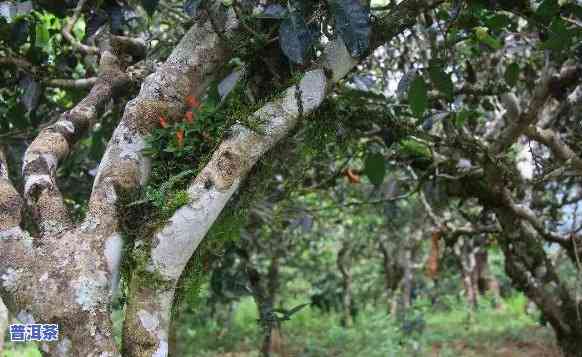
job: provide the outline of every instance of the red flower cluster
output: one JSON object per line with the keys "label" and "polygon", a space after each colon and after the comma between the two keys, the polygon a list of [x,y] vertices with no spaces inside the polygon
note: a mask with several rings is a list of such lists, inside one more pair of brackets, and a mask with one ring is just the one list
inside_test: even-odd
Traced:
{"label": "red flower cluster", "polygon": [[[185,114],[184,121],[190,124],[194,122],[195,116],[193,109],[197,109],[200,107],[200,103],[197,98],[189,94],[186,98],[186,103],[189,109]],[[183,146],[185,135],[185,131],[182,129],[178,129],[176,133],[176,138],[180,147]],[[162,128],[167,128],[169,125],[167,118],[160,114],[159,119],[159,123]]]}

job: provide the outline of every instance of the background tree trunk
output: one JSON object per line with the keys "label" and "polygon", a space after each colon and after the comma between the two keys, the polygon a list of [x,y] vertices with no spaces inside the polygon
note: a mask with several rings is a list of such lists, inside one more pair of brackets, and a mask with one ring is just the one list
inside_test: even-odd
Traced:
{"label": "background tree trunk", "polygon": [[461,275],[468,305],[471,309],[471,311],[475,310],[478,306],[479,285],[478,284],[478,271],[476,255],[478,247],[475,248],[474,239],[465,239],[465,237],[459,237],[455,246],[455,252],[457,256],[461,270]]}
{"label": "background tree trunk", "polygon": [[351,250],[349,243],[344,241],[337,255],[337,265],[342,277],[342,326],[349,327],[353,326],[353,315],[354,309],[352,291],[352,276],[350,268]]}
{"label": "background tree trunk", "polygon": [[[383,258],[382,262],[384,278],[384,288],[387,301],[391,299],[403,278],[403,270],[398,261],[396,251],[391,251],[389,248],[389,244],[386,240],[386,237],[380,237],[379,242],[379,248]],[[391,309],[391,305],[387,303],[387,312],[390,313]]]}

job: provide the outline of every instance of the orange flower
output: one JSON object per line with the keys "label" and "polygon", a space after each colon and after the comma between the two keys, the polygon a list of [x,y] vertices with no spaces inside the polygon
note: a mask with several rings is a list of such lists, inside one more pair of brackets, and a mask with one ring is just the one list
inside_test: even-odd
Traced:
{"label": "orange flower", "polygon": [[348,168],[348,169],[344,171],[344,175],[347,177],[349,182],[353,184],[357,184],[360,183],[360,176],[359,176],[357,171],[350,168]]}
{"label": "orange flower", "polygon": [[168,123],[166,118],[162,115],[159,116],[159,121],[160,125],[162,128],[166,128],[168,127]]}
{"label": "orange flower", "polygon": [[186,98],[186,104],[191,108],[199,108],[200,104],[200,103],[197,99],[197,98],[191,95],[188,95]]}
{"label": "orange flower", "polygon": [[194,115],[195,114],[191,111],[187,111],[185,115],[185,121],[191,124],[192,122],[193,124]]}
{"label": "orange flower", "polygon": [[183,129],[179,129],[176,133],[176,137],[178,142],[178,144],[180,147],[183,146],[184,138],[185,134]]}

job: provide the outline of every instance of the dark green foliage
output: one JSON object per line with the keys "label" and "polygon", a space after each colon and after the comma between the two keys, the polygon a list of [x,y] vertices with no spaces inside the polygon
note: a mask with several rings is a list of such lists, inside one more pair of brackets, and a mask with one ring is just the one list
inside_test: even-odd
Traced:
{"label": "dark green foliage", "polygon": [[297,64],[304,64],[310,54],[312,45],[314,41],[314,33],[307,25],[301,14],[297,11],[291,11],[287,17],[282,22],[279,29],[279,36],[281,48],[283,52],[289,59],[291,61]]}
{"label": "dark green foliage", "polygon": [[429,74],[431,81],[436,88],[445,96],[447,100],[452,101],[454,98],[454,86],[450,74],[445,72],[442,64],[438,61],[434,61],[429,68]]}
{"label": "dark green foliage", "polygon": [[159,0],[141,0],[141,4],[144,9],[148,14],[151,17],[157,9],[159,2]]}
{"label": "dark green foliage", "polygon": [[122,33],[122,28],[124,21],[124,9],[114,0],[111,5],[105,8],[105,10],[109,17],[110,25],[112,33],[118,34]]}
{"label": "dark green foliage", "polygon": [[519,78],[520,73],[520,69],[519,64],[515,63],[510,63],[512,64],[508,65],[505,71],[505,75],[504,78],[506,83],[511,87],[515,86]]}
{"label": "dark green foliage", "polygon": [[20,18],[14,22],[10,31],[10,39],[9,43],[11,47],[16,49],[26,42],[28,38],[30,30],[30,26],[28,20],[25,18]]}
{"label": "dark green foliage", "polygon": [[288,11],[282,5],[278,4],[269,4],[261,14],[257,15],[258,18],[273,19],[282,19],[288,16]]}
{"label": "dark green foliage", "polygon": [[485,20],[485,25],[492,30],[500,30],[512,24],[514,22],[512,22],[510,17],[504,14],[495,14]]}
{"label": "dark green foliage", "polygon": [[565,22],[561,18],[557,18],[552,21],[549,27],[548,36],[547,40],[542,43],[543,47],[548,49],[553,50],[558,52],[568,48],[570,46],[572,34],[571,33],[566,26]]}
{"label": "dark green foliage", "polygon": [[386,166],[383,154],[377,153],[371,153],[366,156],[364,167],[364,173],[369,179],[371,183],[377,186],[381,185],[383,183],[386,173]]}
{"label": "dark green foliage", "polygon": [[352,56],[356,58],[361,57],[367,53],[369,48],[369,41],[371,30],[371,26],[369,18],[369,11],[361,5],[360,1],[356,0],[334,0],[330,2],[331,12],[334,18],[335,24],[335,29],[344,41]]}
{"label": "dark green foliage", "polygon": [[411,83],[409,87],[408,94],[408,99],[410,107],[413,113],[417,117],[422,117],[427,108],[428,104],[427,86],[423,77],[418,75]]}
{"label": "dark green foliage", "polygon": [[549,23],[553,17],[557,15],[560,10],[560,6],[557,0],[544,0],[537,9],[535,13],[536,18],[543,23]]}

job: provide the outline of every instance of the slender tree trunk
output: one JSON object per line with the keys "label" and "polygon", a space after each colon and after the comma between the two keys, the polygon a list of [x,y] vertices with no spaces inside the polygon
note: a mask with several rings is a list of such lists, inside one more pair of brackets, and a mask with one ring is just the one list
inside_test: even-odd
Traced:
{"label": "slender tree trunk", "polygon": [[413,271],[412,266],[412,252],[409,246],[404,250],[403,257],[404,255],[403,267],[404,273],[403,277],[402,292],[402,306],[405,311],[411,306],[412,300]]}
{"label": "slender tree trunk", "polygon": [[494,306],[498,308],[502,307],[502,302],[500,290],[499,283],[495,277],[491,273],[489,268],[488,253],[486,247],[481,247],[476,254],[476,266],[477,282],[480,295],[484,295],[488,292],[493,299]]}
{"label": "slender tree trunk", "polygon": [[342,288],[343,292],[342,297],[342,326],[349,327],[353,326],[352,310],[354,312],[352,290],[352,276],[348,261],[350,258],[351,252],[351,248],[348,243],[344,242],[337,255],[337,265],[342,277]]}
{"label": "slender tree trunk", "polygon": [[[260,310],[267,310],[272,312],[275,306],[279,287],[279,257],[275,255],[271,259],[267,276],[267,293],[265,301],[261,302],[263,306]],[[272,323],[267,324],[265,328],[265,334],[263,339],[262,350],[263,356],[267,357],[276,351],[280,352],[282,349],[282,338],[280,324],[278,321],[272,321]]]}
{"label": "slender tree trunk", "polygon": [[476,248],[474,245],[474,239],[466,239],[460,236],[455,246],[455,251],[461,270],[461,275],[466,296],[467,302],[472,311],[476,309],[478,305],[479,286],[478,271],[476,253]]}
{"label": "slender tree trunk", "polygon": [[400,264],[402,271],[402,277],[399,288],[400,292],[399,296],[395,296],[391,308],[391,314],[399,318],[404,316],[404,315],[412,303],[412,293],[414,281],[414,262],[423,233],[420,229],[416,231],[409,233],[402,245],[402,251],[400,254]]}
{"label": "slender tree trunk", "polygon": [[[394,294],[394,292],[398,287],[403,276],[403,271],[398,262],[398,260],[394,253],[389,250],[388,243],[381,237],[379,240],[379,247],[383,257],[384,288],[385,289],[386,301],[390,301],[390,300]],[[387,312],[390,313],[391,311],[391,305],[387,303]]]}
{"label": "slender tree trunk", "polygon": [[245,267],[249,280],[254,300],[258,310],[259,317],[263,330],[263,337],[260,350],[262,357],[270,357],[273,352],[278,352],[282,350],[281,341],[280,324],[274,312],[274,308],[279,286],[279,256],[274,255],[271,259],[267,275],[262,277],[260,272],[252,265],[249,252],[245,249],[241,248],[238,253],[244,261]]}

